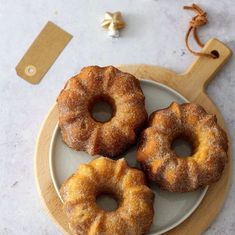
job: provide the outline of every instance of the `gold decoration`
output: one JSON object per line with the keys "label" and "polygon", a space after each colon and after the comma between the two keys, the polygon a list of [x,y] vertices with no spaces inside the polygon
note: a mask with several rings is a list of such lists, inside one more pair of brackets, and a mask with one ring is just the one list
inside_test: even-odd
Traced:
{"label": "gold decoration", "polygon": [[110,12],[106,12],[105,15],[104,19],[101,25],[104,29],[105,28],[109,30],[109,36],[115,37],[119,37],[119,30],[125,27],[125,23],[122,16],[121,12],[116,12],[112,13]]}

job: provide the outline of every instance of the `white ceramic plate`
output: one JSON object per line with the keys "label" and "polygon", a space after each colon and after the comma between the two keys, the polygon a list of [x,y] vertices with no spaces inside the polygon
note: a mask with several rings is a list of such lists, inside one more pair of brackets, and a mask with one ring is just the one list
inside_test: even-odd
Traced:
{"label": "white ceramic plate", "polygon": [[[194,192],[186,193],[171,193],[160,190],[157,186],[151,184],[151,188],[155,191],[155,199],[154,206],[155,214],[152,226],[151,227],[150,234],[158,235],[167,231],[175,227],[181,223],[193,213],[193,212],[199,205],[206,193],[208,187]],[[78,167],[82,163],[86,163],[95,158],[83,152],[77,152],[69,148],[63,143],[59,129],[57,124],[52,139],[50,149],[50,170],[54,186],[59,196],[60,196],[59,189],[62,184]],[[148,114],[158,109],[164,108],[174,101],[180,103],[189,102],[184,97],[172,89],[166,86],[156,82],[144,80],[141,80],[141,86],[146,98],[146,107]],[[135,159],[135,148],[131,148],[124,156],[130,166],[138,166],[138,165]],[[98,204],[105,204],[111,207],[111,201],[106,198]],[[96,112],[97,116],[102,116],[107,114],[100,112]],[[184,145],[177,146],[183,150]]]}

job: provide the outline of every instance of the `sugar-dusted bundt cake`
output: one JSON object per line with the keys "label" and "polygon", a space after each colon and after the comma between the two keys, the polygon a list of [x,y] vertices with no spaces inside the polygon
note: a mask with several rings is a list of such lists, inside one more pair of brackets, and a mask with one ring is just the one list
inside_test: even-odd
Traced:
{"label": "sugar-dusted bundt cake", "polygon": [[[64,210],[68,218],[70,228],[73,234],[80,235],[88,234],[93,235],[101,234],[104,235],[141,235],[147,233],[152,222],[154,212],[153,207],[154,193],[146,186],[144,173],[139,170],[129,167],[124,159],[122,159],[115,161],[108,158],[101,157],[92,161],[88,164],[84,164],[80,165],[78,170],[69,179],[65,181],[61,188],[61,194],[64,204]],[[96,203],[96,197],[104,193],[110,194],[118,201],[118,208],[114,211],[105,211],[98,207]]]}
{"label": "sugar-dusted bundt cake", "polygon": [[[151,114],[149,121],[149,127],[143,131],[137,153],[137,159],[150,179],[156,182],[162,189],[174,192],[183,192],[192,191],[217,181],[221,177],[225,164],[228,159],[227,153],[228,147],[228,142],[226,134],[217,123],[216,116],[208,114],[200,105],[189,103],[182,104],[172,103],[168,108],[157,111]],[[179,137],[184,137],[192,143],[193,147],[193,151],[192,155],[184,158],[178,156],[171,148],[172,142]]]}
{"label": "sugar-dusted bundt cake", "polygon": [[[68,146],[76,150],[83,150],[92,155],[100,154],[109,157],[113,157],[118,155],[125,151],[128,147],[136,142],[136,136],[147,119],[147,113],[145,109],[145,98],[140,86],[140,82],[133,75],[122,72],[112,66],[105,67],[91,66],[82,69],[80,73],[72,78],[66,83],[65,87],[61,92],[57,99],[59,114],[59,124],[63,139]],[[112,106],[113,112],[112,118],[106,122],[102,123],[94,119],[91,114],[91,110],[94,104],[101,100],[107,102]]]}

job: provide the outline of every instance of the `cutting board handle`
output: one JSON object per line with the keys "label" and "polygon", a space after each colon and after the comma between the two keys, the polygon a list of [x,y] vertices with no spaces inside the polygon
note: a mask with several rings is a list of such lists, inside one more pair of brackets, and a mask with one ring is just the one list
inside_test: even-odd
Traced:
{"label": "cutting board handle", "polygon": [[213,58],[205,57],[201,56],[196,59],[184,74],[181,75],[183,79],[187,80],[187,82],[183,84],[188,84],[188,89],[192,91],[194,91],[197,86],[203,90],[208,81],[215,75],[218,71],[226,62],[229,58],[231,56],[232,52],[227,46],[218,40],[216,39],[210,39],[205,45],[202,50],[202,52],[211,53],[218,56],[218,58]]}

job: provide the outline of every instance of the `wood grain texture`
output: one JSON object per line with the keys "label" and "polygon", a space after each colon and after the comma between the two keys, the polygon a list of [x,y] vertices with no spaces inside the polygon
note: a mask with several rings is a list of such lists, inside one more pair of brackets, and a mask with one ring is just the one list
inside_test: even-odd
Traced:
{"label": "wood grain texture", "polygon": [[[202,51],[207,53],[213,50],[218,50],[220,56],[216,59],[198,57],[188,70],[183,74],[177,74],[161,67],[144,65],[123,65],[118,67],[123,71],[129,72],[140,79],[147,79],[160,82],[174,89],[187,98],[190,102],[194,102],[200,104],[210,113],[216,114],[219,124],[225,129],[225,125],[221,114],[205,92],[205,87],[207,83],[225,63],[231,55],[230,49],[216,39],[211,39],[205,46]],[[37,187],[43,203],[48,212],[55,222],[65,234],[70,234],[65,216],[62,210],[62,204],[54,189],[49,170],[49,147],[53,132],[58,120],[57,108],[55,103],[49,112],[43,123],[38,136],[35,152],[35,172]],[[222,177],[218,182],[210,186],[208,192],[200,205],[190,217],[178,226],[165,234],[169,235],[197,235],[202,233],[212,222],[222,207],[229,188],[232,169],[231,156],[231,148],[229,145],[229,160]]]}

